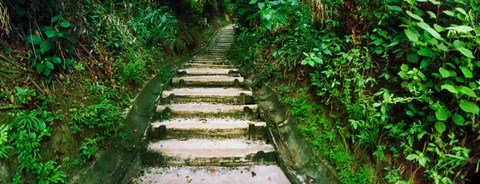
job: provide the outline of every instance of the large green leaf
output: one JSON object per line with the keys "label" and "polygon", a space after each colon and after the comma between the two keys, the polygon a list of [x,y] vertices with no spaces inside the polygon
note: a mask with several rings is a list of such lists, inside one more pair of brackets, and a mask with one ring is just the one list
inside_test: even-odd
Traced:
{"label": "large green leaf", "polygon": [[56,64],[61,64],[61,59],[59,57],[55,56],[53,56],[52,58],[51,56],[51,61]]}
{"label": "large green leaf", "polygon": [[465,100],[461,100],[459,105],[462,110],[466,112],[471,113],[478,115],[480,110],[477,104],[476,103]]}
{"label": "large green leaf", "polygon": [[427,48],[423,48],[417,52],[418,55],[428,57],[433,57],[435,56],[431,49]]}
{"label": "large green leaf", "polygon": [[463,116],[456,114],[452,116],[452,119],[455,124],[459,126],[461,126],[465,125],[465,118],[464,120]]}
{"label": "large green leaf", "polygon": [[50,76],[51,72],[51,70],[47,68],[45,68],[42,73],[46,76]]}
{"label": "large green leaf", "polygon": [[477,96],[473,90],[471,88],[463,86],[461,86],[460,85],[459,90],[461,93],[466,95],[470,97],[476,98]]}
{"label": "large green leaf", "polygon": [[54,67],[53,63],[48,60],[45,61],[45,66],[49,69],[53,70],[54,68]]}
{"label": "large green leaf", "polygon": [[391,6],[387,5],[387,8],[390,10],[401,12],[402,12],[402,11],[401,7],[397,6]]}
{"label": "large green leaf", "polygon": [[453,17],[455,16],[455,13],[449,10],[444,10],[443,12],[447,15]]}
{"label": "large green leaf", "polygon": [[423,18],[422,18],[419,16],[415,14],[408,10],[406,11],[407,15],[408,15],[413,18],[419,21],[423,22],[424,21]]}
{"label": "large green leaf", "polygon": [[61,27],[67,28],[71,26],[71,23],[67,21],[62,21],[60,24]]}
{"label": "large green leaf", "polygon": [[447,78],[452,77],[451,73],[450,71],[445,69],[442,67],[439,68],[440,75],[441,73],[442,78]]}
{"label": "large green leaf", "polygon": [[432,60],[430,59],[423,59],[420,64],[420,69],[424,69],[425,68],[432,64]]}
{"label": "large green leaf", "polygon": [[466,78],[473,78],[473,74],[471,70],[469,68],[465,67],[460,67],[461,70],[465,77]]}
{"label": "large green leaf", "polygon": [[464,47],[460,47],[455,49],[457,49],[457,50],[465,56],[469,58],[473,58],[471,59],[475,58],[472,52],[473,51],[471,51],[468,49]]}
{"label": "large green leaf", "polygon": [[437,109],[435,113],[436,118],[438,119],[436,120],[443,121],[444,121],[448,119],[450,115],[450,113],[447,108],[443,107],[442,107],[438,109]]}
{"label": "large green leaf", "polygon": [[430,27],[430,25],[429,25],[424,22],[417,22],[417,25],[421,28],[425,30],[429,33],[435,38],[439,40],[442,40],[442,37],[441,36],[437,31]]}
{"label": "large green leaf", "polygon": [[26,37],[27,41],[31,44],[35,44],[36,45],[42,43],[43,39],[37,35],[29,35]]}
{"label": "large green leaf", "polygon": [[408,65],[404,64],[402,64],[400,68],[401,70],[402,71],[407,72],[409,69]]}
{"label": "large green leaf", "polygon": [[43,71],[45,67],[46,66],[42,63],[37,63],[35,64],[36,72],[39,74],[41,74]]}
{"label": "large green leaf", "polygon": [[444,89],[446,89],[452,93],[457,94],[458,92],[458,90],[453,86],[449,84],[445,84],[441,86],[442,91]]}
{"label": "large green leaf", "polygon": [[46,34],[48,38],[52,38],[56,36],[57,36],[58,32],[52,27],[46,27],[45,30],[45,34]]}
{"label": "large green leaf", "polygon": [[446,126],[444,122],[436,122],[435,125],[436,130],[441,134],[446,130]]}
{"label": "large green leaf", "polygon": [[53,46],[53,43],[50,41],[45,41],[41,43],[40,46],[40,52],[43,54],[49,51],[50,51]]}
{"label": "large green leaf", "polygon": [[410,30],[409,29],[405,29],[404,32],[409,40],[413,42],[418,42],[418,36]]}
{"label": "large green leaf", "polygon": [[456,32],[466,33],[474,30],[473,29],[473,28],[469,26],[462,25],[462,26],[447,27],[446,29],[451,30],[458,31]]}

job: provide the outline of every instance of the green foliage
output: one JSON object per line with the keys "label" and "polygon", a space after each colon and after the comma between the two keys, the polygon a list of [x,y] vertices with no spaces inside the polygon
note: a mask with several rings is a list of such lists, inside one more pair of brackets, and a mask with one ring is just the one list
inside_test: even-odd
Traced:
{"label": "green foliage", "polygon": [[95,104],[77,109],[70,109],[70,119],[73,121],[69,123],[74,126],[84,126],[88,128],[97,130],[100,137],[124,137],[120,130],[124,127],[123,121],[125,120],[125,116],[121,109],[115,105],[112,101],[108,100],[104,100],[98,104]]}
{"label": "green foliage", "polygon": [[7,144],[8,142],[8,132],[10,128],[8,125],[2,124],[4,125],[0,125],[0,159],[8,159],[8,150],[12,148],[12,147]]}
{"label": "green foliage", "polygon": [[[291,106],[290,114],[304,124],[299,127],[312,148],[335,165],[343,183],[369,183],[384,182],[401,183],[416,182],[400,176],[397,171],[382,170],[384,165],[391,165],[405,160],[422,168],[426,180],[433,183],[457,183],[465,179],[465,173],[472,172],[471,163],[478,162],[478,156],[471,153],[473,149],[477,150],[478,143],[473,142],[480,134],[478,123],[480,86],[478,75],[480,52],[479,18],[478,4],[459,1],[416,1],[410,0],[366,1],[325,1],[308,4],[300,4],[296,1],[252,1],[236,1],[239,28],[237,32],[236,52],[242,51],[241,61],[243,70],[256,72],[257,84],[288,80],[293,87],[304,83],[315,95],[316,104],[311,104],[308,99],[287,99],[283,101]],[[377,172],[368,167],[372,163],[379,166]],[[318,115],[324,109],[328,111],[327,115]],[[364,155],[372,155],[373,159],[365,158]]]}
{"label": "green foliage", "polygon": [[98,152],[97,139],[92,139],[88,138],[86,139],[85,139],[80,148],[81,152],[81,157],[84,163],[88,162],[90,160],[95,157],[96,153]]}
{"label": "green foliage", "polygon": [[100,81],[96,83],[92,83],[89,87],[88,92],[89,97],[95,101],[97,103],[99,103],[106,100],[106,101],[110,101],[117,105],[118,106],[122,107],[126,106],[130,104],[130,97],[126,90],[124,86],[118,86],[107,81]]}
{"label": "green foliage", "polygon": [[146,68],[146,63],[141,56],[134,51],[133,50],[129,50],[126,56],[127,63],[119,62],[116,63],[116,71],[122,75],[119,75],[120,82],[121,81],[125,83],[131,82],[135,84],[142,84],[147,73]]}
{"label": "green foliage", "polygon": [[57,163],[51,160],[44,164],[42,162],[39,166],[40,169],[37,172],[37,180],[39,184],[62,183],[66,183],[66,174],[60,170],[62,168],[59,166],[57,166]]}
{"label": "green foliage", "polygon": [[[21,176],[18,172],[25,171],[32,173],[35,177],[38,183],[65,183],[66,175],[60,169],[54,161],[50,160],[44,163],[42,161],[42,156],[40,152],[41,143],[46,139],[44,138],[51,136],[51,133],[48,124],[61,120],[63,116],[59,116],[45,109],[44,105],[41,109],[36,109],[28,111],[20,111],[16,113],[12,113],[13,121],[7,126],[14,130],[9,139],[11,146],[14,150],[14,156],[19,160],[19,165],[17,174],[13,182],[16,183],[21,183]],[[36,96],[36,92],[30,90],[17,87],[17,99],[23,104],[33,103],[28,99]],[[0,156],[7,157],[6,151],[10,146],[1,145],[0,148]],[[9,128],[2,128],[1,134],[6,136],[6,132]]]}
{"label": "green foliage", "polygon": [[36,92],[33,90],[26,89],[16,86],[15,88],[17,92],[16,95],[17,99],[19,103],[25,105],[29,104],[32,100],[33,97],[36,97]]}
{"label": "green foliage", "polygon": [[42,35],[33,34],[27,35],[26,39],[33,50],[29,58],[35,68],[35,71],[45,77],[50,82],[52,75],[52,71],[60,69],[66,70],[71,68],[73,63],[73,59],[67,57],[73,53],[77,42],[76,33],[72,33],[75,28],[71,23],[64,19],[60,14],[51,19],[51,24],[54,26],[45,26],[42,30]]}

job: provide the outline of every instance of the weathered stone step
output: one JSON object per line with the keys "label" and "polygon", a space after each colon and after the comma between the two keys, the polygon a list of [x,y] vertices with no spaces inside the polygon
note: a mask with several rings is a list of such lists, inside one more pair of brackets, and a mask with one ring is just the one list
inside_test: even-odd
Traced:
{"label": "weathered stone step", "polygon": [[156,183],[181,184],[223,184],[227,183],[234,184],[240,183],[245,184],[289,184],[290,182],[282,171],[280,167],[273,165],[269,165],[267,166],[253,166],[231,167],[217,167],[207,166],[201,167],[183,166],[179,166],[148,168],[144,169],[146,170],[140,178],[133,182],[139,184],[151,184]]}
{"label": "weathered stone step", "polygon": [[228,51],[228,47],[227,49],[223,48],[212,48],[207,51],[212,52],[221,52],[226,53]]}
{"label": "weathered stone step", "polygon": [[202,56],[197,56],[193,57],[193,59],[202,60],[213,60],[218,59],[222,60],[226,58],[225,57],[221,55],[200,55]]}
{"label": "weathered stone step", "polygon": [[252,141],[241,139],[210,140],[208,139],[192,139],[184,140],[171,139],[167,140],[161,140],[148,145],[145,157],[148,161],[147,163],[153,163],[152,165],[160,164],[161,165],[196,165],[203,166],[207,165],[228,166],[233,166],[259,164],[275,164],[277,155],[273,146],[262,141]]}
{"label": "weathered stone step", "polygon": [[238,75],[238,69],[232,68],[184,68],[186,69],[181,69],[177,70],[177,74],[184,75],[230,75],[228,74],[233,75],[233,74]]}
{"label": "weathered stone step", "polygon": [[218,64],[211,64],[195,63],[187,63],[182,67],[185,68],[231,68],[235,67],[233,65],[229,65],[223,64],[224,65]]}
{"label": "weathered stone step", "polygon": [[212,64],[225,65],[229,64],[229,61],[227,60],[209,60],[205,59],[199,60],[196,59],[189,61],[189,63],[202,64]]}
{"label": "weathered stone step", "polygon": [[267,129],[265,122],[259,122],[242,120],[213,118],[176,118],[165,121],[152,123],[148,134],[150,138],[163,140],[166,139],[202,139],[206,138],[213,139],[238,138],[253,140],[265,139]]}
{"label": "weathered stone step", "polygon": [[156,111],[161,112],[168,107],[171,111],[170,113],[175,117],[230,117],[241,118],[254,119],[258,117],[257,110],[257,105],[232,105],[222,104],[200,103],[187,103],[183,104],[178,104],[158,105]]}
{"label": "weathered stone step", "polygon": [[231,104],[235,104],[239,105],[244,104],[250,104],[254,103],[253,96],[251,91],[247,91],[240,88],[174,88],[174,89],[163,91],[161,101],[163,103],[178,103],[199,102],[218,103]]}
{"label": "weathered stone step", "polygon": [[236,87],[245,85],[244,84],[244,78],[242,77],[234,77],[222,75],[207,75],[203,76],[188,76],[176,77],[172,78],[172,84],[179,87],[192,86],[199,86],[203,87],[207,86],[212,87],[234,86]]}
{"label": "weathered stone step", "polygon": [[234,44],[232,43],[217,43],[213,46],[216,47],[225,47],[229,48]]}
{"label": "weathered stone step", "polygon": [[228,50],[229,49],[231,45],[222,45],[224,44],[220,45],[216,44],[218,45],[214,45],[209,49],[212,50],[212,49],[215,50],[221,49],[224,50]]}

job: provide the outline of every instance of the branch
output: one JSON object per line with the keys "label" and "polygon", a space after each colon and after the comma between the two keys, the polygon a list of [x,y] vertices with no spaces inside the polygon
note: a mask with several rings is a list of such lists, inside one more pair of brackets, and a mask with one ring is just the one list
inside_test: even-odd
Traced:
{"label": "branch", "polygon": [[0,106],[0,110],[4,110],[17,109],[21,109],[25,107],[21,105],[7,105],[5,106]]}
{"label": "branch", "polygon": [[0,54],[0,60],[3,60],[10,64],[12,66],[22,70],[26,72],[32,73],[36,73],[34,71],[27,69],[21,66],[16,62],[6,56],[2,54]]}

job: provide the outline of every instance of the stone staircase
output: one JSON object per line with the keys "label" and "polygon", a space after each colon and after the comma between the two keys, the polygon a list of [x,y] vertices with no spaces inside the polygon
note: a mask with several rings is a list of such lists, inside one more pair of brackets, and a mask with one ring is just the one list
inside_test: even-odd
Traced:
{"label": "stone staircase", "polygon": [[172,80],[171,87],[163,92],[157,110],[158,114],[168,108],[173,117],[168,120],[152,123],[148,135],[150,142],[143,157],[144,170],[141,176],[136,179],[136,183],[277,183],[290,183],[283,172],[276,163],[277,157],[275,150],[272,145],[266,143],[267,128],[265,122],[259,121],[256,105],[251,91],[244,88],[244,78],[240,76],[237,69],[229,63],[225,57],[225,53],[233,43],[233,26],[226,26],[212,47],[204,54],[196,56],[177,71],[177,75]]}

